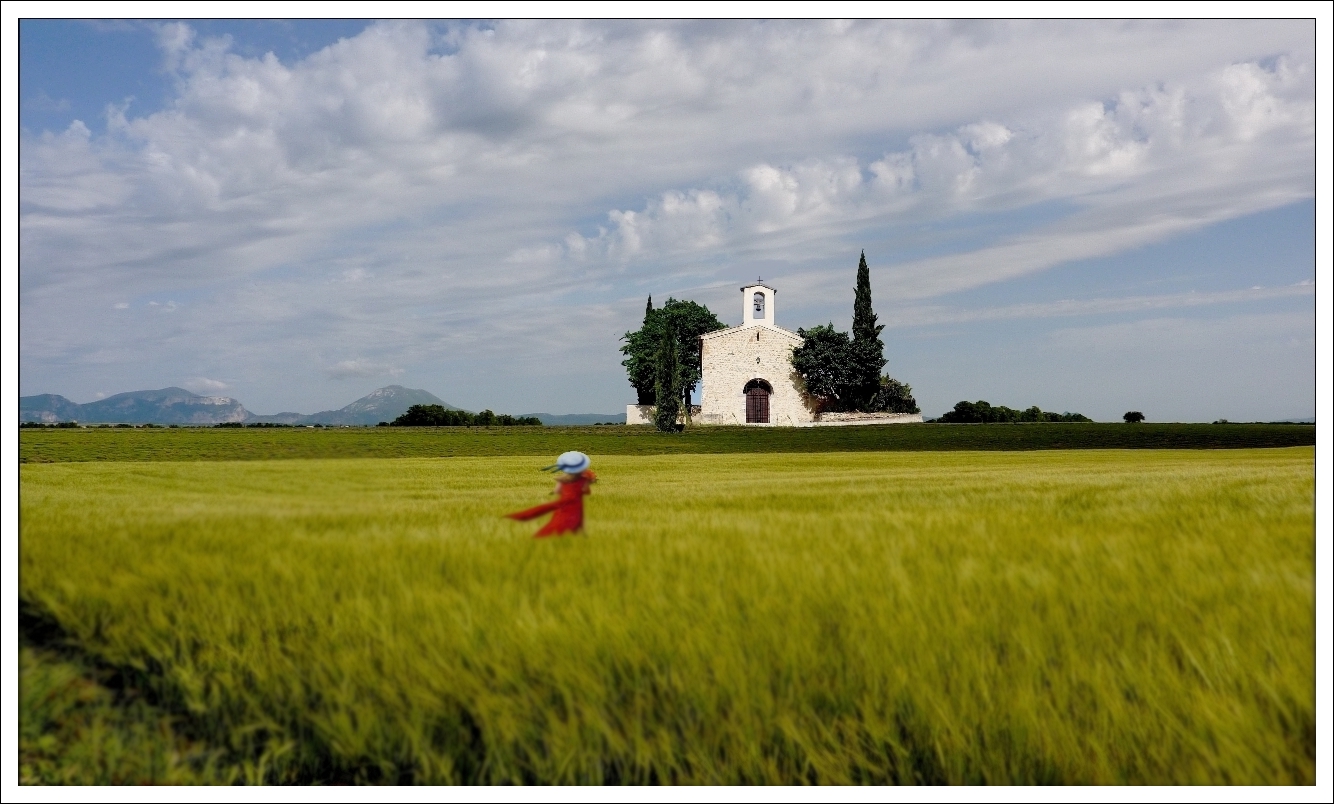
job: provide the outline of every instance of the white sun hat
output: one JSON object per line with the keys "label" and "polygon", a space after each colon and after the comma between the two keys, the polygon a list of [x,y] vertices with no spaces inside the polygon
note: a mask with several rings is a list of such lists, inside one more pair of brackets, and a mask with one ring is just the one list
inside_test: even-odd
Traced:
{"label": "white sun hat", "polygon": [[558,456],[556,464],[544,468],[544,471],[557,470],[570,474],[577,474],[588,468],[591,462],[589,457],[584,453],[576,451],[568,451]]}

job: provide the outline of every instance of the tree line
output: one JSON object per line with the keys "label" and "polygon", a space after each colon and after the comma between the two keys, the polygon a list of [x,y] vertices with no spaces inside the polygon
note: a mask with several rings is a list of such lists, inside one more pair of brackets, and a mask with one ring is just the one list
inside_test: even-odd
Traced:
{"label": "tree line", "polygon": [[406,412],[390,422],[380,422],[378,426],[410,427],[415,426],[461,426],[465,427],[518,426],[542,426],[541,420],[536,417],[517,417],[506,414],[497,414],[488,409],[475,414],[463,410],[449,409],[437,404],[422,405],[418,404],[410,407]]}
{"label": "tree line", "polygon": [[1023,410],[1018,410],[1001,405],[993,406],[982,399],[976,402],[960,401],[952,409],[935,421],[943,423],[1010,423],[1033,422],[1093,422],[1090,418],[1078,413],[1056,413],[1042,411],[1037,405]]}

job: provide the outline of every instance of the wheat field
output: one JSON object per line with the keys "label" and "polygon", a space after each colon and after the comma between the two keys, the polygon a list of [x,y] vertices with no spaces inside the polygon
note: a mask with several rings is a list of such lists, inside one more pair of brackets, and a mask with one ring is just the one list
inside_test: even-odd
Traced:
{"label": "wheat field", "polygon": [[20,597],[23,605],[59,630],[64,648],[132,677],[192,740],[216,749],[255,782],[670,783],[1311,784],[1314,780],[1314,450],[1299,447],[1261,450],[834,453],[592,456],[597,474],[584,535],[534,541],[535,525],[501,518],[543,500],[551,485],[541,457],[27,464],[21,467]]}

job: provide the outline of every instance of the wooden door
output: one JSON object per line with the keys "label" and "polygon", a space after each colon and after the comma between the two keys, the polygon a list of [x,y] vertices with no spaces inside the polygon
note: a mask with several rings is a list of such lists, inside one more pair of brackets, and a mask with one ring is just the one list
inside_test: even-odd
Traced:
{"label": "wooden door", "polygon": [[746,407],[746,423],[769,423],[769,393],[762,388],[757,387],[751,389],[747,392]]}

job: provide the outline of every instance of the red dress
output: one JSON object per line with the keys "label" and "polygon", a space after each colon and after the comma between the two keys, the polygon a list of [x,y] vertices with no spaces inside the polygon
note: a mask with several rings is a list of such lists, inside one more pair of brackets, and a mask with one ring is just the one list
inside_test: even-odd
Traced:
{"label": "red dress", "polygon": [[590,493],[589,487],[597,479],[592,471],[585,470],[573,480],[559,483],[559,496],[557,500],[505,516],[522,521],[530,520],[549,512],[555,512],[550,521],[536,533],[535,538],[582,530],[583,521],[583,508],[582,497]]}

